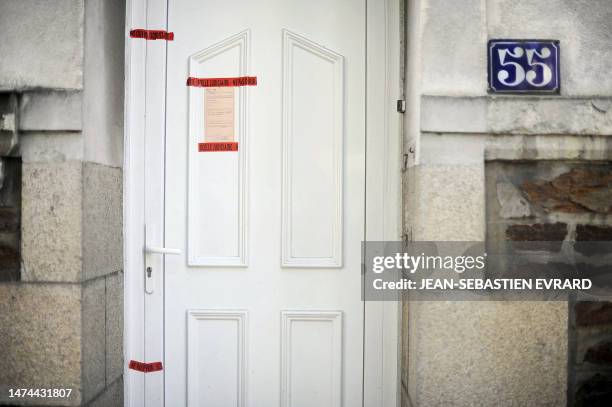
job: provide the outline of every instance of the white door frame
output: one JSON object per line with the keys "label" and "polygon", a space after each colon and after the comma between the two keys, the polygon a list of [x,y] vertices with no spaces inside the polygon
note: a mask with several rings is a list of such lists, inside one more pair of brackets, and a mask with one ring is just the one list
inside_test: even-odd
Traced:
{"label": "white door frame", "polygon": [[[124,398],[126,406],[143,406],[147,404],[158,404],[155,395],[145,395],[145,378],[162,387],[159,397],[163,397],[163,375],[159,373],[141,373],[128,369],[128,360],[151,362],[143,359],[144,353],[145,321],[158,327],[154,331],[161,331],[159,341],[148,346],[147,352],[163,354],[163,325],[145,313],[144,276],[145,216],[144,205],[145,187],[145,150],[158,154],[165,129],[165,42],[129,38],[129,30],[134,28],[167,29],[166,0],[128,0],[126,14],[125,80],[124,205]],[[400,94],[400,0],[365,0],[367,7],[367,41],[366,156],[366,240],[401,240],[401,157],[402,153],[401,116],[396,110],[396,102]],[[399,348],[400,304],[396,302],[365,302],[364,358],[364,407],[398,407],[400,399],[399,368],[400,355]],[[148,216],[161,216],[156,224],[163,225],[163,207],[158,205]],[[146,298],[149,306],[161,307],[163,297]]]}

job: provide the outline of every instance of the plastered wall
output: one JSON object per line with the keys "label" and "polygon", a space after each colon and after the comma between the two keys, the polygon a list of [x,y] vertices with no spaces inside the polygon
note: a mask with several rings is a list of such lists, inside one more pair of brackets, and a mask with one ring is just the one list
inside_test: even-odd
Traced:
{"label": "plastered wall", "polygon": [[84,0],[4,0],[1,5],[0,22],[0,30],[2,37],[0,44],[0,90],[47,89],[68,89],[73,90],[82,89],[83,83]]}

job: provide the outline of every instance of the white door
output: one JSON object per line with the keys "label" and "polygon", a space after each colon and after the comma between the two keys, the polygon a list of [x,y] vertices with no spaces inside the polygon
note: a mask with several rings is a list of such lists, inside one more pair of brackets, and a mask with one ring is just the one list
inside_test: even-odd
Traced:
{"label": "white door", "polygon": [[[182,0],[168,2],[168,30],[176,35],[166,50],[165,189],[163,244],[182,250],[180,255],[165,255],[163,276],[154,273],[151,289],[163,296],[164,382],[152,378],[147,386],[162,386],[166,406],[227,407],[231,406],[354,407],[362,405],[364,306],[360,298],[360,245],[364,235],[365,166],[365,0]],[[221,88],[186,86],[187,78],[230,78],[256,75],[258,85]],[[237,142],[237,151],[199,151],[200,142]],[[147,239],[162,239],[156,232],[147,230]]]}

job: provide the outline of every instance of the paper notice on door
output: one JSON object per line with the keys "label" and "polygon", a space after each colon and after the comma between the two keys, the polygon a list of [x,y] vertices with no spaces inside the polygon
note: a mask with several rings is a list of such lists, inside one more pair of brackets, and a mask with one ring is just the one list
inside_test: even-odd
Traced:
{"label": "paper notice on door", "polygon": [[216,88],[206,88],[204,94],[204,104],[205,132],[204,137],[206,142],[233,142],[235,135],[235,91],[233,87],[218,87]]}

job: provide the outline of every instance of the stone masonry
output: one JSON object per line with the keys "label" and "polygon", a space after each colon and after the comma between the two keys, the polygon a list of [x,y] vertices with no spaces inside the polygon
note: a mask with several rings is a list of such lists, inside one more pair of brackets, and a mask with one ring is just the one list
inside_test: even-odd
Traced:
{"label": "stone masonry", "polygon": [[[611,246],[605,242],[612,240],[612,164],[605,162],[596,163],[539,161],[541,162],[490,162],[487,167],[487,216],[488,246],[498,250],[507,242],[530,242],[524,249],[538,252],[538,256],[547,256],[547,263],[557,276],[566,268],[580,268],[603,260],[603,273],[609,273]],[[569,318],[568,405],[577,407],[590,406],[609,406],[612,402],[612,303],[586,300],[575,296],[571,301]]]}
{"label": "stone masonry", "polygon": [[[7,0],[0,2],[0,92],[17,98],[17,146],[13,156],[3,168],[4,180],[0,193],[0,405],[123,406],[123,336],[122,175],[124,36],[125,2],[120,0]],[[34,398],[8,399],[8,388],[63,388],[72,390],[70,397],[50,399]]]}
{"label": "stone masonry", "polygon": [[[607,185],[612,154],[612,80],[608,72],[612,54],[612,8],[609,0],[406,0],[406,106],[403,153],[407,166],[403,179],[404,235],[413,241],[495,241],[534,244],[545,238],[542,252],[559,257],[570,244],[576,256],[593,259],[587,252],[597,247],[591,242],[609,235],[610,190]],[[604,402],[607,383],[608,327],[601,304],[583,305],[559,301],[533,301],[423,302],[404,300],[402,316],[402,406],[410,407],[480,406],[484,407],[594,405]],[[555,39],[560,41],[561,94],[557,95],[492,95],[487,88],[487,40],[504,38]],[[598,315],[589,327],[581,324],[583,310]],[[502,177],[520,174],[520,178],[507,180]],[[500,182],[491,182],[495,174],[502,176]]]}

